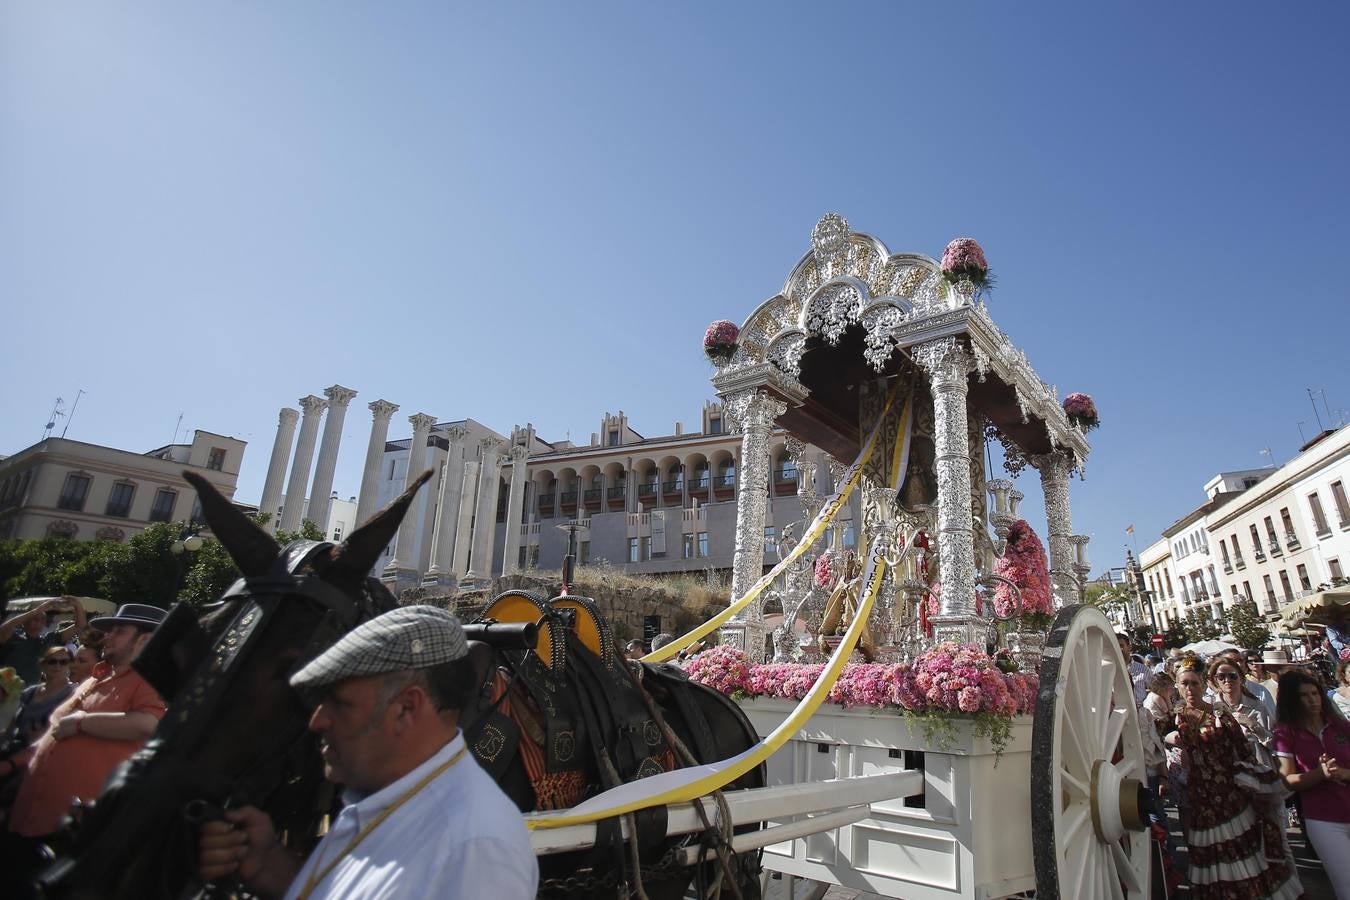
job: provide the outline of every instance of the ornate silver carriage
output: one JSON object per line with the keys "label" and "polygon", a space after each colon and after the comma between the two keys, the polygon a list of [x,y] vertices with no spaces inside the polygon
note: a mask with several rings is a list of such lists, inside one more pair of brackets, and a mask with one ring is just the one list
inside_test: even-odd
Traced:
{"label": "ornate silver carriage", "polygon": [[[732,607],[649,659],[660,662],[718,628],[722,641],[757,659],[795,660],[825,640],[822,680],[801,702],[759,698],[742,704],[763,739],[758,758],[768,760],[771,787],[727,800],[737,821],[765,820],[771,826],[744,839],[743,847],[765,847],[764,866],[784,876],[845,885],[895,897],[998,897],[1035,889],[1040,896],[1147,897],[1149,850],[1139,805],[1145,771],[1130,678],[1106,617],[1080,604],[1087,538],[1073,534],[1068,486],[1090,453],[1084,427],[1066,413],[1057,394],[989,315],[977,280],[954,273],[926,255],[898,254],[829,213],[814,227],[810,249],[793,268],[781,292],[759,305],[717,352],[714,385],[741,437]],[[893,709],[824,707],[822,701],[865,630],[874,633],[878,658],[901,661],[938,642],[1004,643],[1041,676],[1035,716],[1014,716],[1003,747],[958,717],[936,738]],[[1048,632],[1020,630],[994,602],[1005,580],[995,574],[1022,496],[1012,481],[986,471],[986,443],[997,439],[1010,477],[1034,468],[1045,496],[1050,588],[1057,617]],[[836,525],[852,521],[864,560],[842,636],[797,634],[800,622],[818,629],[829,614],[809,571],[812,557],[840,550]],[[774,425],[789,432],[804,517],[775,548],[779,561],[766,573],[765,511]],[[695,805],[734,767],[648,789],[647,800]],[[536,829],[540,850],[577,846],[588,825]],[[764,614],[769,598],[782,605],[782,621],[773,629]],[[629,785],[627,801],[645,789]]]}

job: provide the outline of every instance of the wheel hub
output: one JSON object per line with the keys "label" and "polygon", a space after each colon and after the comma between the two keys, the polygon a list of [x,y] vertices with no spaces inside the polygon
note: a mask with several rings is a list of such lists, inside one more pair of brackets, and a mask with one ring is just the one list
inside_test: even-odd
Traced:
{"label": "wheel hub", "polygon": [[1142,784],[1135,778],[1122,778],[1116,767],[1106,760],[1096,760],[1093,764],[1090,787],[1090,803],[1093,828],[1098,839],[1103,842],[1119,841],[1127,831],[1144,831],[1146,824],[1139,800]]}

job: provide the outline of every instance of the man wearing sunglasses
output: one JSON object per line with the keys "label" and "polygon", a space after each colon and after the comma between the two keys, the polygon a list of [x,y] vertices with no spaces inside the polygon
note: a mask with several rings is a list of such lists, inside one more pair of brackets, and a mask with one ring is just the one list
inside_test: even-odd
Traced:
{"label": "man wearing sunglasses", "polygon": [[165,616],[163,609],[143,604],[124,604],[115,615],[95,618],[89,624],[106,633],[102,648],[104,659],[95,666],[92,677],[81,685],[73,696],[52,713],[50,727],[29,753],[28,771],[15,800],[9,822],[10,830],[25,837],[38,838],[55,832],[75,801],[96,799],[111,771],[133,754],[151,736],[166,710],[165,702],[131,666]]}
{"label": "man wearing sunglasses", "polygon": [[[27,685],[38,682],[42,674],[39,660],[47,649],[64,644],[86,628],[86,612],[79,598],[70,596],[46,599],[31,609],[8,618],[0,626],[0,666],[12,666]],[[64,611],[70,611],[75,617],[74,622],[66,629],[58,631],[49,627],[51,618]]]}

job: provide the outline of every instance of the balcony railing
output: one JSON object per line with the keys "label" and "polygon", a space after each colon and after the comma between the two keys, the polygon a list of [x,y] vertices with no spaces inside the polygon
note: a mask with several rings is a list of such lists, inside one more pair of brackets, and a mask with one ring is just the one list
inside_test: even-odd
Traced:
{"label": "balcony railing", "polygon": [[625,495],[625,487],[621,485],[621,486],[606,488],[606,497],[611,500],[618,499],[622,499]]}
{"label": "balcony railing", "polygon": [[1237,556],[1234,563],[1236,568],[1239,570],[1242,570],[1246,568],[1246,564],[1244,558],[1241,556]]}
{"label": "balcony railing", "polygon": [[774,471],[774,477],[777,482],[796,482],[798,477],[798,473],[796,469],[782,469]]}
{"label": "balcony railing", "polygon": [[1231,574],[1233,571],[1233,567],[1229,562],[1225,561],[1223,564],[1223,571],[1227,574]]}
{"label": "balcony railing", "polygon": [[1272,537],[1269,542],[1270,554],[1272,556],[1282,556],[1283,551],[1277,541]]}
{"label": "balcony railing", "polygon": [[1301,544],[1296,534],[1292,532],[1286,532],[1286,546],[1291,552],[1300,548]]}
{"label": "balcony railing", "polygon": [[715,481],[715,488],[723,488],[734,487],[736,483],[736,477],[733,473],[732,475],[726,475],[718,476]]}
{"label": "balcony railing", "polygon": [[538,496],[538,505],[541,507],[553,507],[557,495],[549,493],[551,494],[543,494]]}
{"label": "balcony railing", "polygon": [[638,497],[650,497],[655,496],[657,489],[657,484],[653,483],[648,484],[643,484],[638,486]]}
{"label": "balcony railing", "polygon": [[663,482],[662,487],[663,493],[668,494],[676,493],[674,494],[682,493],[683,487],[683,482],[679,480]]}
{"label": "balcony railing", "polygon": [[1263,551],[1259,550],[1255,550],[1254,557],[1257,562],[1265,561],[1266,557]]}
{"label": "balcony railing", "polygon": [[584,499],[586,503],[598,503],[602,498],[602,490],[597,488],[593,489],[587,489],[584,493]]}
{"label": "balcony railing", "polygon": [[568,491],[562,493],[560,497],[561,504],[575,506],[578,500],[578,491]]}
{"label": "balcony railing", "polygon": [[702,489],[700,490],[705,490],[709,487],[711,480],[709,476],[705,474],[702,476],[694,479],[689,482],[689,486],[691,490]]}

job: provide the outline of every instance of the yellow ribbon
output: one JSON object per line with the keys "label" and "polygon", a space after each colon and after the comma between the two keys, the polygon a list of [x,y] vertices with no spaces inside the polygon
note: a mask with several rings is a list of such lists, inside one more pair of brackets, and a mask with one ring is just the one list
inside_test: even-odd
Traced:
{"label": "yellow ribbon", "polygon": [[[565,813],[526,816],[528,829],[553,828],[596,821],[654,806],[685,802],[715,792],[763,763],[797,733],[827,699],[855,646],[871,612],[886,566],[878,544],[871,548],[864,582],[866,589],[853,620],[816,682],[792,713],[763,740],[740,754],[714,763],[679,769],[620,785],[585,801]],[[899,433],[890,470],[893,481],[899,477],[908,439],[912,402],[907,401],[902,412]],[[881,426],[895,396],[893,390],[847,485],[835,498],[845,497],[857,480],[862,467],[874,447]],[[804,537],[797,550],[809,546],[815,540]],[[773,573],[764,577],[771,581]],[[763,580],[754,587],[761,588]]]}

